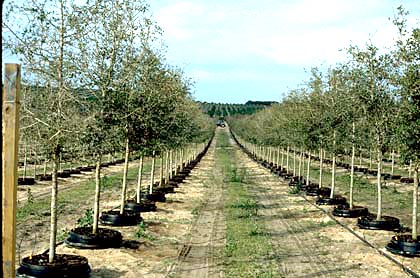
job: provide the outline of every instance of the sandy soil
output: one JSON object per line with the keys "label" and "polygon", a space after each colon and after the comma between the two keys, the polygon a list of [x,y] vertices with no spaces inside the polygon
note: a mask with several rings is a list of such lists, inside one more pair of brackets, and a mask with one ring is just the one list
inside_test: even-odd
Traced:
{"label": "sandy soil", "polygon": [[[72,249],[61,244],[57,249],[57,253],[78,254],[87,257],[92,268],[92,277],[223,277],[223,250],[225,243],[224,198],[223,178],[215,162],[217,135],[207,154],[184,182],[176,190],[176,194],[167,194],[167,203],[157,203],[158,208],[156,212],[143,213],[148,238],[135,238],[136,227],[113,228],[122,232],[124,239],[124,247],[119,249],[91,250]],[[252,192],[260,204],[259,215],[265,226],[273,248],[270,258],[276,262],[283,277],[409,277],[399,267],[360,240],[347,230],[337,224],[325,213],[300,196],[289,194],[287,184],[247,157],[231,140],[231,147],[235,150],[239,166],[246,169],[250,179],[255,182]],[[48,245],[48,220],[44,219],[34,219],[19,227],[19,238],[24,238],[21,248],[21,256],[42,252]],[[92,203],[90,199],[80,201],[72,207],[64,207],[60,215],[59,229],[72,229],[76,221]],[[355,225],[355,219],[339,219],[342,223],[381,249],[392,236],[392,232],[376,231],[361,231]],[[114,208],[118,203],[120,192],[118,188],[104,192],[101,209]],[[420,273],[420,258],[411,259],[394,256],[398,260]],[[226,128],[217,132],[228,132]]]}
{"label": "sandy soil", "polygon": [[[271,240],[274,247],[274,256],[284,277],[409,277],[401,268],[368,246],[344,228],[338,225],[326,214],[299,196],[287,194],[289,189],[287,183],[273,175],[269,171],[248,158],[245,154],[238,150],[238,155],[243,157],[239,160],[259,185],[253,191],[263,208],[259,211],[271,236]],[[358,229],[354,219],[340,219],[341,222],[362,235],[366,239],[375,246],[384,246],[390,240],[393,233],[384,231],[366,231]],[[420,258],[404,258],[393,256],[398,260],[415,271],[420,272]]]}

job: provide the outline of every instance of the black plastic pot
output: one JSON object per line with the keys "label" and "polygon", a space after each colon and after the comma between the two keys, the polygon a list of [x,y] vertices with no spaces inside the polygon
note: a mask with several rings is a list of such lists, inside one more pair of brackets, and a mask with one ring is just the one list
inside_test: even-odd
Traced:
{"label": "black plastic pot", "polygon": [[62,178],[68,178],[72,175],[71,174],[70,170],[63,170],[62,172],[58,172],[57,175],[57,177]]}
{"label": "black plastic pot", "polygon": [[316,204],[319,205],[333,205],[346,204],[346,198],[345,198],[341,196],[337,195],[332,198],[328,197],[320,197],[316,200]]}
{"label": "black plastic pot", "polygon": [[191,171],[187,169],[183,169],[185,170],[179,171],[177,175],[185,177],[189,175]]}
{"label": "black plastic pot", "polygon": [[400,226],[399,219],[394,217],[388,216],[382,216],[382,220],[376,220],[376,215],[374,214],[369,214],[365,216],[363,216],[358,218],[358,224],[357,222],[358,227],[362,229],[379,230],[386,230],[395,231],[400,230]]}
{"label": "black plastic pot", "polygon": [[127,201],[125,204],[124,209],[129,211],[133,211],[137,213],[140,212],[145,212],[156,211],[157,208],[155,202],[147,200],[141,200],[140,203],[138,203],[133,200],[131,201]]}
{"label": "black plastic pot", "polygon": [[82,278],[86,277],[90,277],[91,268],[88,263],[88,259],[84,257],[76,255],[58,254],[55,255],[54,263],[48,263],[48,254],[38,254],[40,255],[31,256],[23,258],[21,262],[20,267],[17,272],[18,274],[22,274],[34,277],[50,278],[63,277],[69,278],[74,277]]}
{"label": "black plastic pot", "polygon": [[393,180],[397,180],[401,179],[402,176],[400,175],[391,175],[391,179]]}
{"label": "black plastic pot", "polygon": [[317,196],[318,195],[322,197],[329,197],[331,192],[331,188],[327,187],[320,187],[322,188],[318,188],[317,192]]}
{"label": "black plastic pot", "polygon": [[293,176],[292,176],[288,184],[290,186],[296,186],[304,184],[302,182],[302,181],[301,177]]}
{"label": "black plastic pot", "polygon": [[18,180],[18,185],[34,185],[35,183],[35,179],[32,177],[28,177],[22,178],[24,177],[19,177]]}
{"label": "black plastic pot", "polygon": [[164,186],[163,186],[156,188],[156,191],[159,192],[166,194],[169,193],[175,193],[175,187],[166,185]]}
{"label": "black plastic pot", "polygon": [[294,174],[288,173],[284,173],[282,177],[286,180],[288,180],[292,179],[293,175]]}
{"label": "black plastic pot", "polygon": [[403,235],[401,235],[393,236],[390,243],[386,246],[386,249],[392,253],[400,255],[409,257],[420,256],[420,242],[419,240],[413,241],[411,235],[407,234]]}
{"label": "black plastic pot", "polygon": [[91,170],[93,169],[88,166],[80,166],[76,168],[78,170],[82,172],[88,172],[93,171]]}
{"label": "black plastic pot", "polygon": [[402,183],[414,183],[414,179],[413,178],[403,177],[405,178],[401,178],[400,181]]}
{"label": "black plastic pot", "polygon": [[391,180],[392,178],[391,174],[385,173],[383,173],[381,174],[384,180]]}
{"label": "black plastic pot", "polygon": [[355,167],[355,171],[357,172],[361,172],[365,174],[367,174],[369,170],[367,168],[363,167]]}
{"label": "black plastic pot", "polygon": [[175,188],[179,187],[177,182],[172,180],[169,180],[168,185],[168,186],[177,187]]}
{"label": "black plastic pot", "polygon": [[72,247],[86,249],[96,249],[113,248],[117,248],[121,246],[122,242],[122,236],[120,232],[114,230],[103,228],[98,228],[97,233],[92,235],[92,227],[78,227],[73,229],[69,233],[69,237],[65,241],[66,244]]}
{"label": "black plastic pot", "polygon": [[70,174],[73,174],[71,175],[76,174],[81,174],[81,170],[77,169],[76,167],[75,169],[71,169],[70,172]]}
{"label": "black plastic pot", "polygon": [[307,196],[318,196],[318,190],[319,190],[318,186],[312,185],[308,185],[310,186],[306,186],[302,188],[304,192],[305,192]]}
{"label": "black plastic pot", "polygon": [[47,174],[45,175],[37,175],[36,178],[37,179],[41,181],[51,181],[52,179],[52,178],[51,174]]}
{"label": "black plastic pot", "polygon": [[165,194],[161,192],[156,191],[151,194],[146,194],[146,199],[151,201],[158,202],[165,202],[166,200]]}
{"label": "black plastic pot", "polygon": [[351,210],[348,204],[342,204],[335,207],[332,213],[335,216],[349,218],[356,218],[362,216],[364,216],[368,214],[368,209],[364,207],[358,206],[353,206],[353,208]]}
{"label": "black plastic pot", "polygon": [[185,176],[176,175],[172,177],[171,181],[173,181],[177,183],[180,183],[184,181],[185,177]]}
{"label": "black plastic pot", "polygon": [[138,212],[130,211],[126,211],[122,214],[121,215],[119,211],[107,211],[102,213],[100,217],[100,222],[105,225],[116,226],[131,226],[136,225],[142,221],[142,219],[139,213]]}

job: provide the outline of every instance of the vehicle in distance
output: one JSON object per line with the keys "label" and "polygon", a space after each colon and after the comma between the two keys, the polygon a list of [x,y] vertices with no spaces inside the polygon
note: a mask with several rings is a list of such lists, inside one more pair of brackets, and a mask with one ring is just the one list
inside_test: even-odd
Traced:
{"label": "vehicle in distance", "polygon": [[219,127],[223,127],[222,128],[226,126],[225,122],[222,120],[217,120],[219,121],[215,124]]}

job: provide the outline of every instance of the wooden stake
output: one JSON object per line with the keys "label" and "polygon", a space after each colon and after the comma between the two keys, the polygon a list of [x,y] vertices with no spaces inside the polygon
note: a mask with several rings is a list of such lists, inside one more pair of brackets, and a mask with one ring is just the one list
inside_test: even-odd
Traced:
{"label": "wooden stake", "polygon": [[15,271],[16,219],[17,197],[17,183],[18,175],[17,171],[18,159],[19,119],[21,68],[19,64],[5,64],[5,75],[3,91],[3,101],[2,122],[3,126],[2,135],[3,136],[2,169],[2,257],[3,277],[8,278],[15,277]]}

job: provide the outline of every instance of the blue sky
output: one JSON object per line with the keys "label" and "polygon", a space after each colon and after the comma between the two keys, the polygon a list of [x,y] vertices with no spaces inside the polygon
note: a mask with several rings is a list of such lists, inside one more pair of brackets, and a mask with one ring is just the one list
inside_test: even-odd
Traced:
{"label": "blue sky", "polygon": [[308,79],[310,68],[316,66],[324,68],[346,59],[345,51],[339,51],[352,44],[362,46],[370,40],[380,47],[392,46],[397,33],[390,20],[396,12],[396,8],[402,4],[410,13],[408,18],[410,26],[419,26],[420,18],[420,2],[416,0],[409,1],[393,0],[246,0],[239,1],[228,0],[160,0],[151,2],[151,9],[157,22],[164,29],[164,39],[168,48],[167,55],[169,62],[181,66],[189,76],[195,80],[195,99],[202,101],[241,103],[251,100],[271,100],[278,101],[290,90],[298,87]]}
{"label": "blue sky", "polygon": [[[408,20],[411,26],[420,26],[420,0],[414,0],[241,0],[150,0],[151,11],[155,20],[164,31],[163,38],[167,47],[166,57],[169,63],[183,68],[186,74],[195,81],[194,98],[201,101],[232,103],[243,103],[249,100],[267,100],[278,101],[292,89],[298,88],[308,79],[310,67],[324,68],[346,59],[345,51],[340,51],[352,44],[362,46],[369,40],[383,48],[392,46],[397,33],[389,18],[396,14],[396,8],[402,4],[410,13]],[[5,54],[2,62],[16,62],[16,58]]]}

